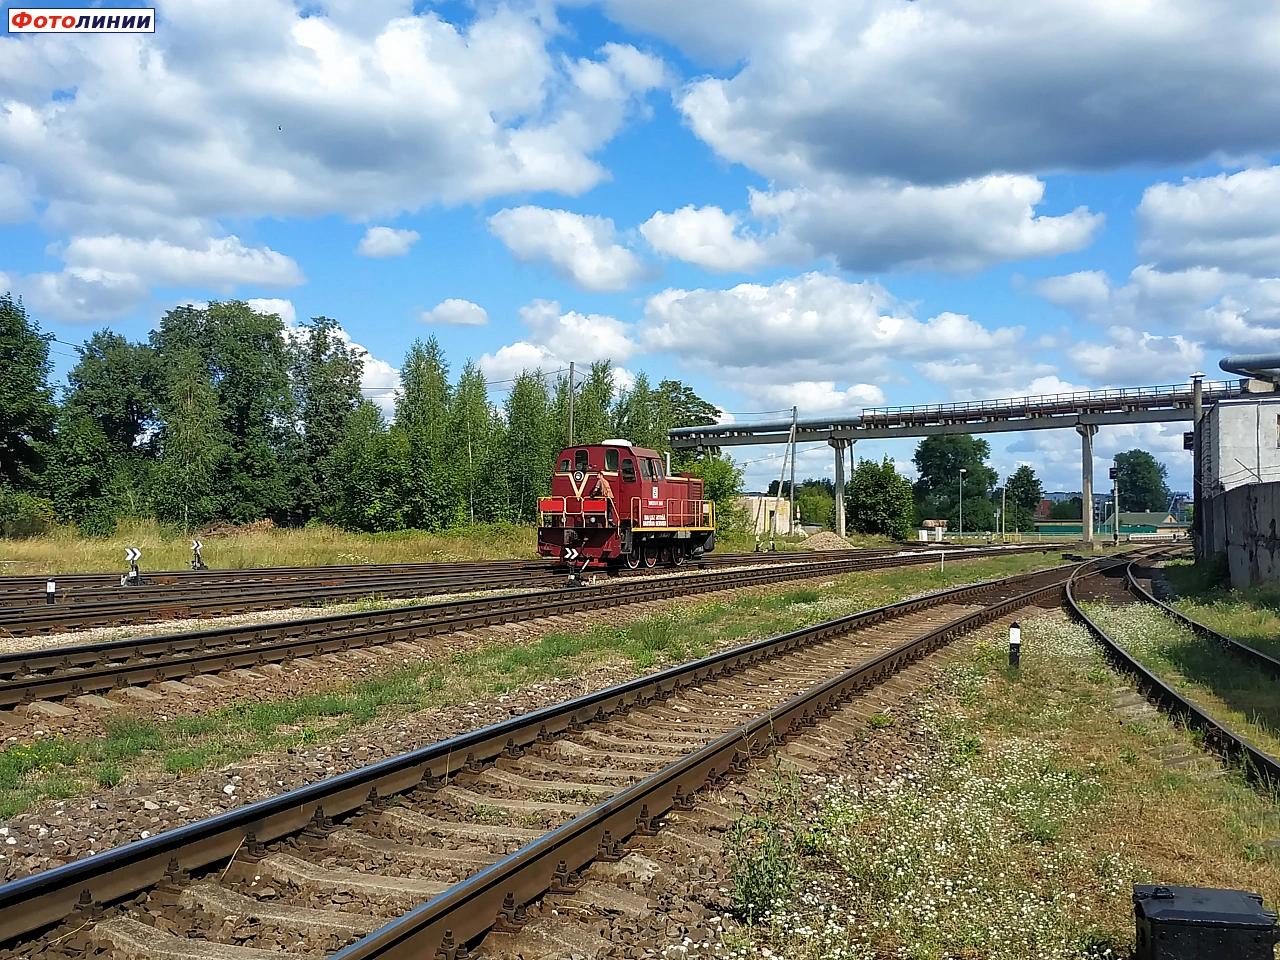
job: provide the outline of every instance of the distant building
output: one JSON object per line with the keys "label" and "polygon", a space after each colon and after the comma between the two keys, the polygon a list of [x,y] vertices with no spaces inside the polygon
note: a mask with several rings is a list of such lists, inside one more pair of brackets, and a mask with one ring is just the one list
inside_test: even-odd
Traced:
{"label": "distant building", "polygon": [[780,536],[790,534],[792,530],[789,498],[759,493],[751,493],[737,497],[734,502],[739,509],[745,512],[751,529],[758,535],[767,536],[772,532]]}
{"label": "distant building", "polygon": [[[1186,536],[1189,532],[1189,524],[1179,520],[1169,513],[1161,512],[1122,512],[1120,516],[1120,527],[1119,532],[1121,536],[1149,534],[1175,536]],[[1037,534],[1046,536],[1079,537],[1083,535],[1081,520],[1048,521],[1036,521],[1035,527]],[[1094,525],[1095,536],[1105,539],[1113,535],[1113,514],[1109,511]]]}
{"label": "distant building", "polygon": [[1042,498],[1037,505],[1034,515],[1035,519],[1048,519],[1050,515],[1053,504],[1053,502],[1047,498]]}
{"label": "distant building", "polygon": [[[1139,533],[1180,534],[1188,532],[1190,525],[1179,520],[1169,513],[1155,511],[1145,512],[1120,512],[1120,534]],[[1097,533],[1112,532],[1114,528],[1114,514],[1108,514]]]}
{"label": "distant building", "polygon": [[1056,504],[1069,501],[1073,499],[1082,499],[1082,495],[1080,491],[1056,491],[1043,494],[1045,498],[1052,504]]}

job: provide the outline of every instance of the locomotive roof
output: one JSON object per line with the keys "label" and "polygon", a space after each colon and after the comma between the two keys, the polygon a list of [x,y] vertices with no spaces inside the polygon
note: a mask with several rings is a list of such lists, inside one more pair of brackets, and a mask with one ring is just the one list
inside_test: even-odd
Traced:
{"label": "locomotive roof", "polygon": [[562,455],[570,450],[581,449],[595,449],[609,447],[621,447],[631,449],[635,455],[661,458],[660,454],[653,449],[640,447],[625,439],[611,439],[595,443],[583,443],[567,446],[560,451]]}

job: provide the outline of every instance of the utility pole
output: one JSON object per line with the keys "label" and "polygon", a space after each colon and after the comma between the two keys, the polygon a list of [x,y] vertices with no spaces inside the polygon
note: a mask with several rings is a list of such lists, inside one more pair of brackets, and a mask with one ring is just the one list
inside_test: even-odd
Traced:
{"label": "utility pole", "polygon": [[1119,541],[1119,530],[1120,518],[1119,501],[1118,470],[1114,465],[1110,469],[1110,478],[1113,483],[1113,544],[1118,545]]}
{"label": "utility pole", "polygon": [[790,531],[794,536],[796,521],[795,494],[795,469],[797,429],[798,424],[797,417],[797,408],[794,404],[792,410],[791,447],[790,498],[789,508],[790,512]]}
{"label": "utility pole", "polygon": [[1001,531],[1000,529],[1001,541],[1003,544],[1006,540],[1007,518],[1007,484],[1002,487],[1002,502],[1000,519]]}
{"label": "utility pole", "polygon": [[574,426],[574,396],[575,392],[574,377],[574,362],[570,361],[569,365],[568,382],[568,429],[567,433],[569,445],[573,445],[575,441]]}
{"label": "utility pole", "polygon": [[963,477],[967,471],[966,468],[959,468],[959,525],[958,538],[962,546],[963,532]]}

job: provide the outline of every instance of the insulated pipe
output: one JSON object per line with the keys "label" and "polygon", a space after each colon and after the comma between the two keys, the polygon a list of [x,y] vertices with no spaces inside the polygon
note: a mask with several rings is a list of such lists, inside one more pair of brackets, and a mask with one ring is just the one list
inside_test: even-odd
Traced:
{"label": "insulated pipe", "polygon": [[1274,383],[1280,383],[1280,354],[1256,354],[1225,357],[1220,362],[1220,368],[1224,371]]}

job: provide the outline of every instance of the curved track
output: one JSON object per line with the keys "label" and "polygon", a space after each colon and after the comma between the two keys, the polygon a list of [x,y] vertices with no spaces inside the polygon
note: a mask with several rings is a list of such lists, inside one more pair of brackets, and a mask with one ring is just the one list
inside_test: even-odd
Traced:
{"label": "curved track", "polygon": [[[466,629],[724,589],[934,562],[929,555],[910,554],[890,557],[854,557],[742,570],[697,572],[684,575],[613,580],[601,584],[450,601],[365,612],[337,614],[259,625],[226,627],[151,637],[0,655],[0,708],[13,708],[34,701],[56,700],[124,687],[258,665]],[[998,549],[965,552],[966,557],[997,555],[1006,551]]]}
{"label": "curved track", "polygon": [[[1219,721],[1201,707],[1161,679],[1108,635],[1082,608],[1078,596],[1081,581],[1104,574],[1096,567],[1086,564],[1070,578],[1065,591],[1067,609],[1096,639],[1113,665],[1133,678],[1141,691],[1151,702],[1183,723],[1201,732],[1206,746],[1227,759],[1241,764],[1246,777],[1266,790],[1280,787],[1280,761]],[[1155,605],[1177,622],[1201,636],[1219,643],[1254,667],[1276,674],[1278,665],[1274,659],[1217,633],[1158,600],[1138,583],[1137,560],[1125,564],[1123,584],[1115,584],[1141,601]]]}
{"label": "curved track", "polygon": [[[579,872],[593,861],[618,860],[628,837],[657,831],[703,787],[739,773],[784,742],[802,737],[840,707],[966,632],[1032,604],[1056,605],[1074,567],[1068,566],[935,593],[816,625],[720,653],[531,713],[0,887],[0,939],[27,957],[232,958],[242,960],[335,954],[343,960],[458,959],[487,931],[520,929],[533,900],[575,895],[583,884]],[[226,917],[255,920],[228,928]]]}

